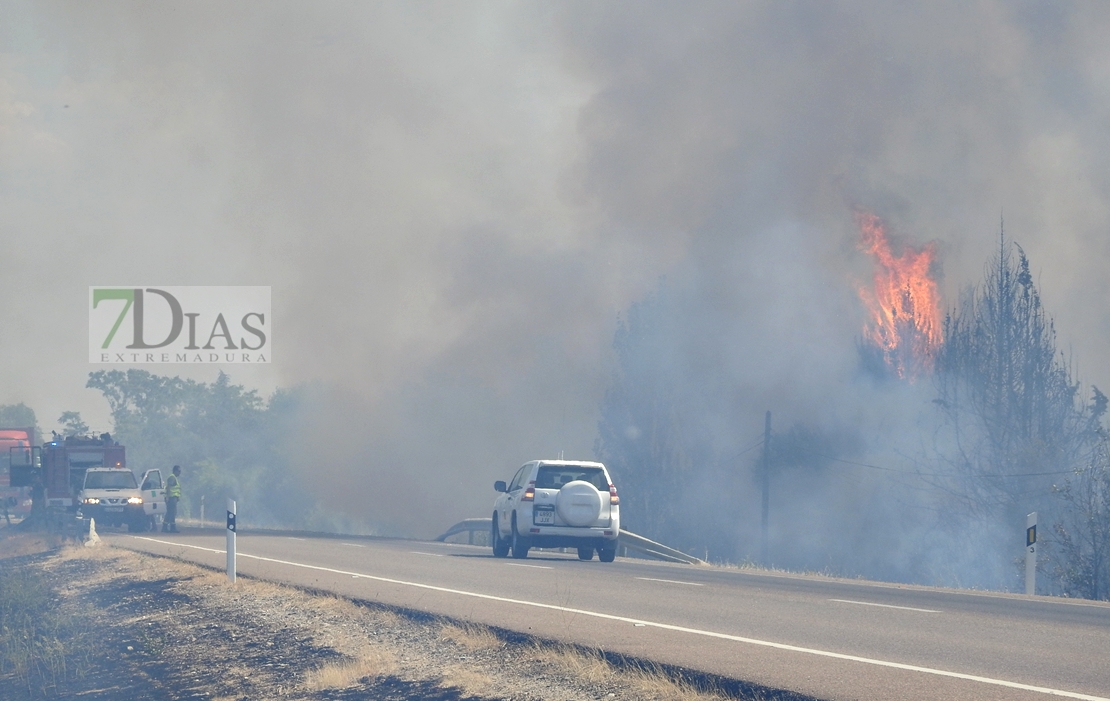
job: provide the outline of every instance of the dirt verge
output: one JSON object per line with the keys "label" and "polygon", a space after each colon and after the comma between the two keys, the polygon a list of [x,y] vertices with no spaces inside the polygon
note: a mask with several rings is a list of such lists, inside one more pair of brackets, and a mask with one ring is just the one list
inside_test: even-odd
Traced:
{"label": "dirt verge", "polygon": [[[55,544],[16,542],[9,538],[0,542],[0,601],[38,608],[38,631],[24,636],[43,663],[18,665],[16,657],[0,649],[0,688],[11,689],[12,700],[47,698],[103,700],[118,699],[357,699],[455,701],[641,700],[792,699],[796,696],[610,656],[602,652],[545,643],[516,634],[244,578],[230,586],[223,574],[185,562],[108,547],[66,546],[30,555]],[[38,590],[37,598],[22,604],[15,590]]]}

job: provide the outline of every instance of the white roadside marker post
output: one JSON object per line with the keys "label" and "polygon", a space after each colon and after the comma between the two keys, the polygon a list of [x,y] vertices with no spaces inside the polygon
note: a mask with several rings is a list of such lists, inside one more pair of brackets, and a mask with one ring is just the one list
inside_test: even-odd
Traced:
{"label": "white roadside marker post", "polygon": [[226,547],[227,559],[227,575],[230,583],[234,583],[236,579],[236,503],[234,499],[227,499],[227,537]]}
{"label": "white roadside marker post", "polygon": [[1026,557],[1025,580],[1025,593],[1028,595],[1035,595],[1036,566],[1037,512],[1033,512],[1027,515],[1026,532]]}

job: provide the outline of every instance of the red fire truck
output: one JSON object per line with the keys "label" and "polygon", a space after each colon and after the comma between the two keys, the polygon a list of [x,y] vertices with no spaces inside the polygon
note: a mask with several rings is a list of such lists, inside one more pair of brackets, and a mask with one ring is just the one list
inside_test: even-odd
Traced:
{"label": "red fire truck", "polygon": [[143,474],[140,486],[126,464],[126,449],[105,433],[98,436],[72,436],[58,438],[40,447],[27,447],[16,457],[17,449],[12,449],[11,485],[22,487],[31,486],[34,492],[36,481],[42,485],[44,518],[47,527],[68,532],[79,520],[87,528],[89,518],[96,517],[98,523],[120,526],[125,524],[131,530],[144,530],[158,526],[165,508],[164,485],[159,469],[148,470]]}
{"label": "red fire truck", "polygon": [[17,471],[25,464],[33,466],[32,456],[37,455],[38,449],[34,448],[35,428],[0,428],[0,512],[13,516],[26,516],[30,511],[31,506],[29,485],[19,486],[18,475],[15,484],[12,480],[12,467],[15,466]]}
{"label": "red fire truck", "polygon": [[44,444],[41,455],[42,477],[47,507],[71,509],[77,506],[76,497],[82,488],[87,470],[92,467],[126,467],[125,447],[112,440],[110,435],[106,433],[96,437],[71,436]]}

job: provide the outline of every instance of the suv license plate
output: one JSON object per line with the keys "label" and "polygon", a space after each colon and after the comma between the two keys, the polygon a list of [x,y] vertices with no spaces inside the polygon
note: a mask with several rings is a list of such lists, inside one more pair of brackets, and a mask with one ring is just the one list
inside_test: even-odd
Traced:
{"label": "suv license plate", "polygon": [[534,513],[534,523],[537,525],[552,525],[554,522],[554,510],[544,509],[546,510],[536,510]]}

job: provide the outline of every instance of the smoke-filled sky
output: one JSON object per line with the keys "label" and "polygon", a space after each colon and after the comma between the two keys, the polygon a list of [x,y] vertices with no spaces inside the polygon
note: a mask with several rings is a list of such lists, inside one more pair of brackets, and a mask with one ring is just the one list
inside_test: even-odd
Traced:
{"label": "smoke-filled sky", "polygon": [[[319,409],[306,424],[305,442],[321,447],[337,503],[355,515],[381,508],[383,520],[417,527],[391,488],[438,485],[481,512],[493,501],[488,483],[531,457],[593,456],[599,406],[614,368],[611,344],[618,314],[654,290],[661,275],[695,295],[721,333],[686,342],[707,378],[731,386],[754,435],[766,408],[798,421],[838,396],[855,371],[856,341],[865,318],[856,290],[870,278],[870,263],[859,249],[854,208],[873,210],[907,243],[938,242],[947,303],[981,276],[1004,214],[1007,236],[1025,247],[1062,341],[1084,381],[1110,387],[1110,5],[1098,2],[346,3],[84,3],[0,0],[0,291],[0,403],[27,402],[48,431],[63,410],[79,409],[95,430],[109,427],[107,405],[87,388],[87,298],[89,285],[272,285],[274,362],[263,368],[224,367],[234,381],[263,391],[314,381]],[[213,367],[147,366],[149,370],[212,380]],[[449,524],[454,501],[434,492],[427,497]]]}

